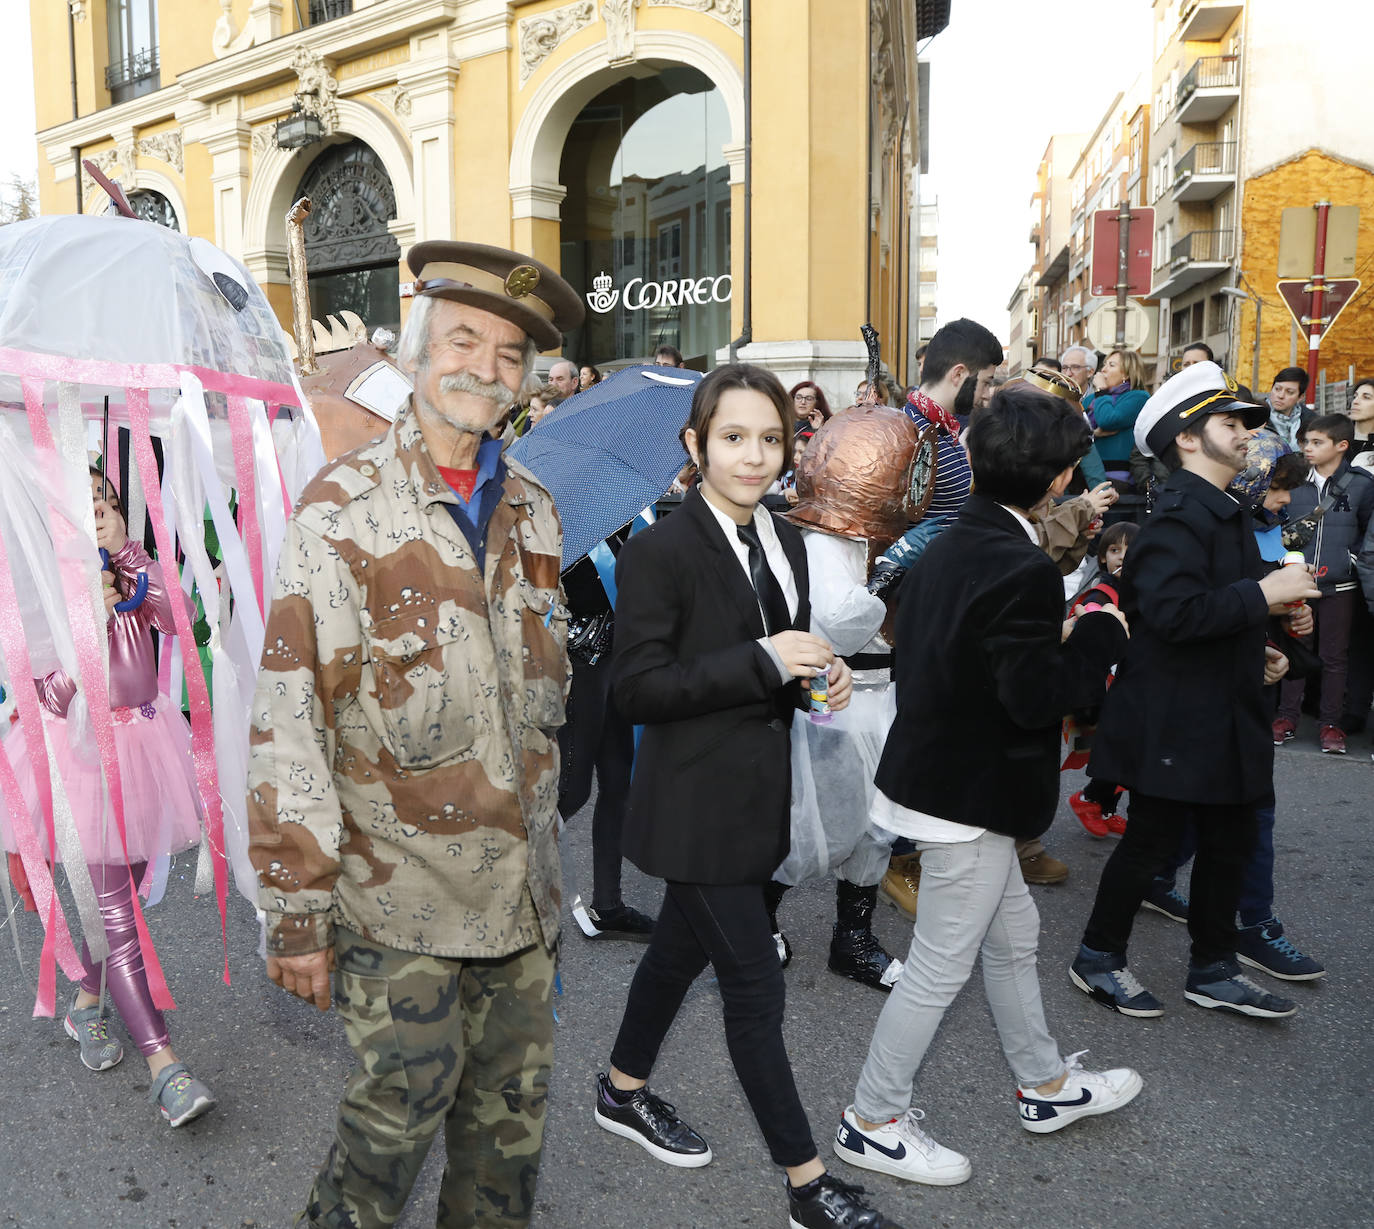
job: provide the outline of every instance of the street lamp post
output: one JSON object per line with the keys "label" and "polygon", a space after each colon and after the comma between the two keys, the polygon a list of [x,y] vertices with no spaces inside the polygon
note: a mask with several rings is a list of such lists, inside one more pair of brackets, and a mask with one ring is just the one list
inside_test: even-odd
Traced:
{"label": "street lamp post", "polygon": [[1252,377],[1251,390],[1252,394],[1258,395],[1260,367],[1260,347],[1262,310],[1264,303],[1262,298],[1238,287],[1222,287],[1221,294],[1234,298],[1248,300],[1255,305],[1256,318],[1252,351]]}

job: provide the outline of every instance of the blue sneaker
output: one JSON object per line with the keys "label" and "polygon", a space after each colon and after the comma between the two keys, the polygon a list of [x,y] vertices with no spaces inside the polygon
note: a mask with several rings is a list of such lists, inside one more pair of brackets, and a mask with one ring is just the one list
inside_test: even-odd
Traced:
{"label": "blue sneaker", "polygon": [[110,1036],[106,1019],[99,1005],[78,1009],[75,994],[64,1019],[64,1030],[69,1037],[79,1042],[81,1062],[91,1071],[103,1071],[111,1068],[120,1062],[123,1056],[122,1045],[118,1039]]}
{"label": "blue sneaker", "polygon": [[1178,891],[1173,881],[1155,876],[1142,902],[1142,907],[1157,912],[1174,921],[1186,924],[1189,919],[1189,899]]}
{"label": "blue sneaker", "polygon": [[1243,926],[1238,929],[1237,956],[1240,962],[1263,971],[1277,978],[1293,981],[1307,981],[1319,979],[1327,975],[1324,966],[1295,947],[1284,931],[1283,924],[1275,916],[1253,926]]}
{"label": "blue sneaker", "polygon": [[1297,1005],[1291,1001],[1269,993],[1240,972],[1238,963],[1233,960],[1223,960],[1202,968],[1190,968],[1186,984],[1185,999],[1199,1006],[1262,1019],[1278,1019],[1291,1017],[1297,1010]]}
{"label": "blue sneaker", "polygon": [[1146,989],[1130,971],[1124,955],[1099,952],[1082,945],[1070,968],[1070,979],[1074,985],[1095,1000],[1121,1014],[1141,1018],[1160,1017],[1163,1013],[1163,1004]]}

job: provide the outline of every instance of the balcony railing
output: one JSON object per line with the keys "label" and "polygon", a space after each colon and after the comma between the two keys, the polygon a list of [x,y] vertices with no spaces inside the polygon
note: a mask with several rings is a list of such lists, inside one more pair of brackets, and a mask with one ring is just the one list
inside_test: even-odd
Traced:
{"label": "balcony railing", "polygon": [[1239,83],[1239,57],[1234,55],[1202,57],[1193,64],[1180,80],[1176,97],[1176,104],[1181,107],[1196,90],[1202,88],[1237,88]]}
{"label": "balcony railing", "polygon": [[151,47],[139,50],[127,57],[108,64],[105,70],[105,84],[116,102],[156,89],[159,72],[159,60],[157,48]]}
{"label": "balcony railing", "polygon": [[1177,270],[1190,264],[1226,262],[1232,258],[1233,242],[1233,232],[1228,229],[1190,232],[1175,243],[1171,249],[1170,270]]}
{"label": "balcony railing", "polygon": [[1175,184],[1184,179],[1196,175],[1234,175],[1236,171],[1236,158],[1237,142],[1207,142],[1196,144],[1180,157],[1175,166]]}
{"label": "balcony railing", "polygon": [[310,26],[315,26],[351,14],[353,9],[352,0],[309,0],[308,13]]}

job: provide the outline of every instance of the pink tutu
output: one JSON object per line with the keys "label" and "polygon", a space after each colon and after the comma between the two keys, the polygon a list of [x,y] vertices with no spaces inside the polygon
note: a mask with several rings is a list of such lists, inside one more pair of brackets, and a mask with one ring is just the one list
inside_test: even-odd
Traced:
{"label": "pink tutu", "polygon": [[[200,811],[187,722],[166,696],[159,695],[152,704],[112,710],[122,789],[129,861],[152,861],[163,854],[179,852],[200,843]],[[69,722],[44,711],[44,724],[71,807],[86,863],[122,864],[124,859],[115,818],[98,764],[75,755],[70,745]],[[47,826],[39,806],[34,774],[22,728],[16,724],[4,741],[4,750],[14,767],[25,804],[49,861]],[[17,851],[7,806],[0,806],[0,834],[7,852]]]}

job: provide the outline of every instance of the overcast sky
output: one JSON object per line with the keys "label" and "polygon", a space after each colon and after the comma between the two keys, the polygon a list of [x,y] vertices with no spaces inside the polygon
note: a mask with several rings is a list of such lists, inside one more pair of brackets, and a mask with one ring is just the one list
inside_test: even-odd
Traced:
{"label": "overcast sky", "polygon": [[922,198],[939,195],[937,311],[940,324],[965,315],[980,321],[1005,341],[1010,333],[1006,305],[1031,260],[1029,205],[1039,161],[1050,136],[1057,132],[1091,132],[1116,94],[1151,65],[1150,0],[953,0],[948,28],[929,42],[922,57],[931,63],[930,174],[923,179]]}
{"label": "overcast sky", "polygon": [[[923,56],[931,62],[931,174],[924,179],[923,196],[939,198],[939,287],[937,306],[941,323],[965,314],[986,324],[1005,341],[1010,331],[1005,306],[1031,259],[1029,202],[1041,153],[1053,132],[1091,131],[1117,91],[1150,66],[1150,2],[1144,0],[953,0],[949,27],[928,44]],[[31,55],[9,55],[0,77],[0,182],[14,173],[33,176],[36,163]],[[0,0],[0,47],[28,48],[28,0]],[[65,47],[53,53],[48,70],[67,78]]]}

